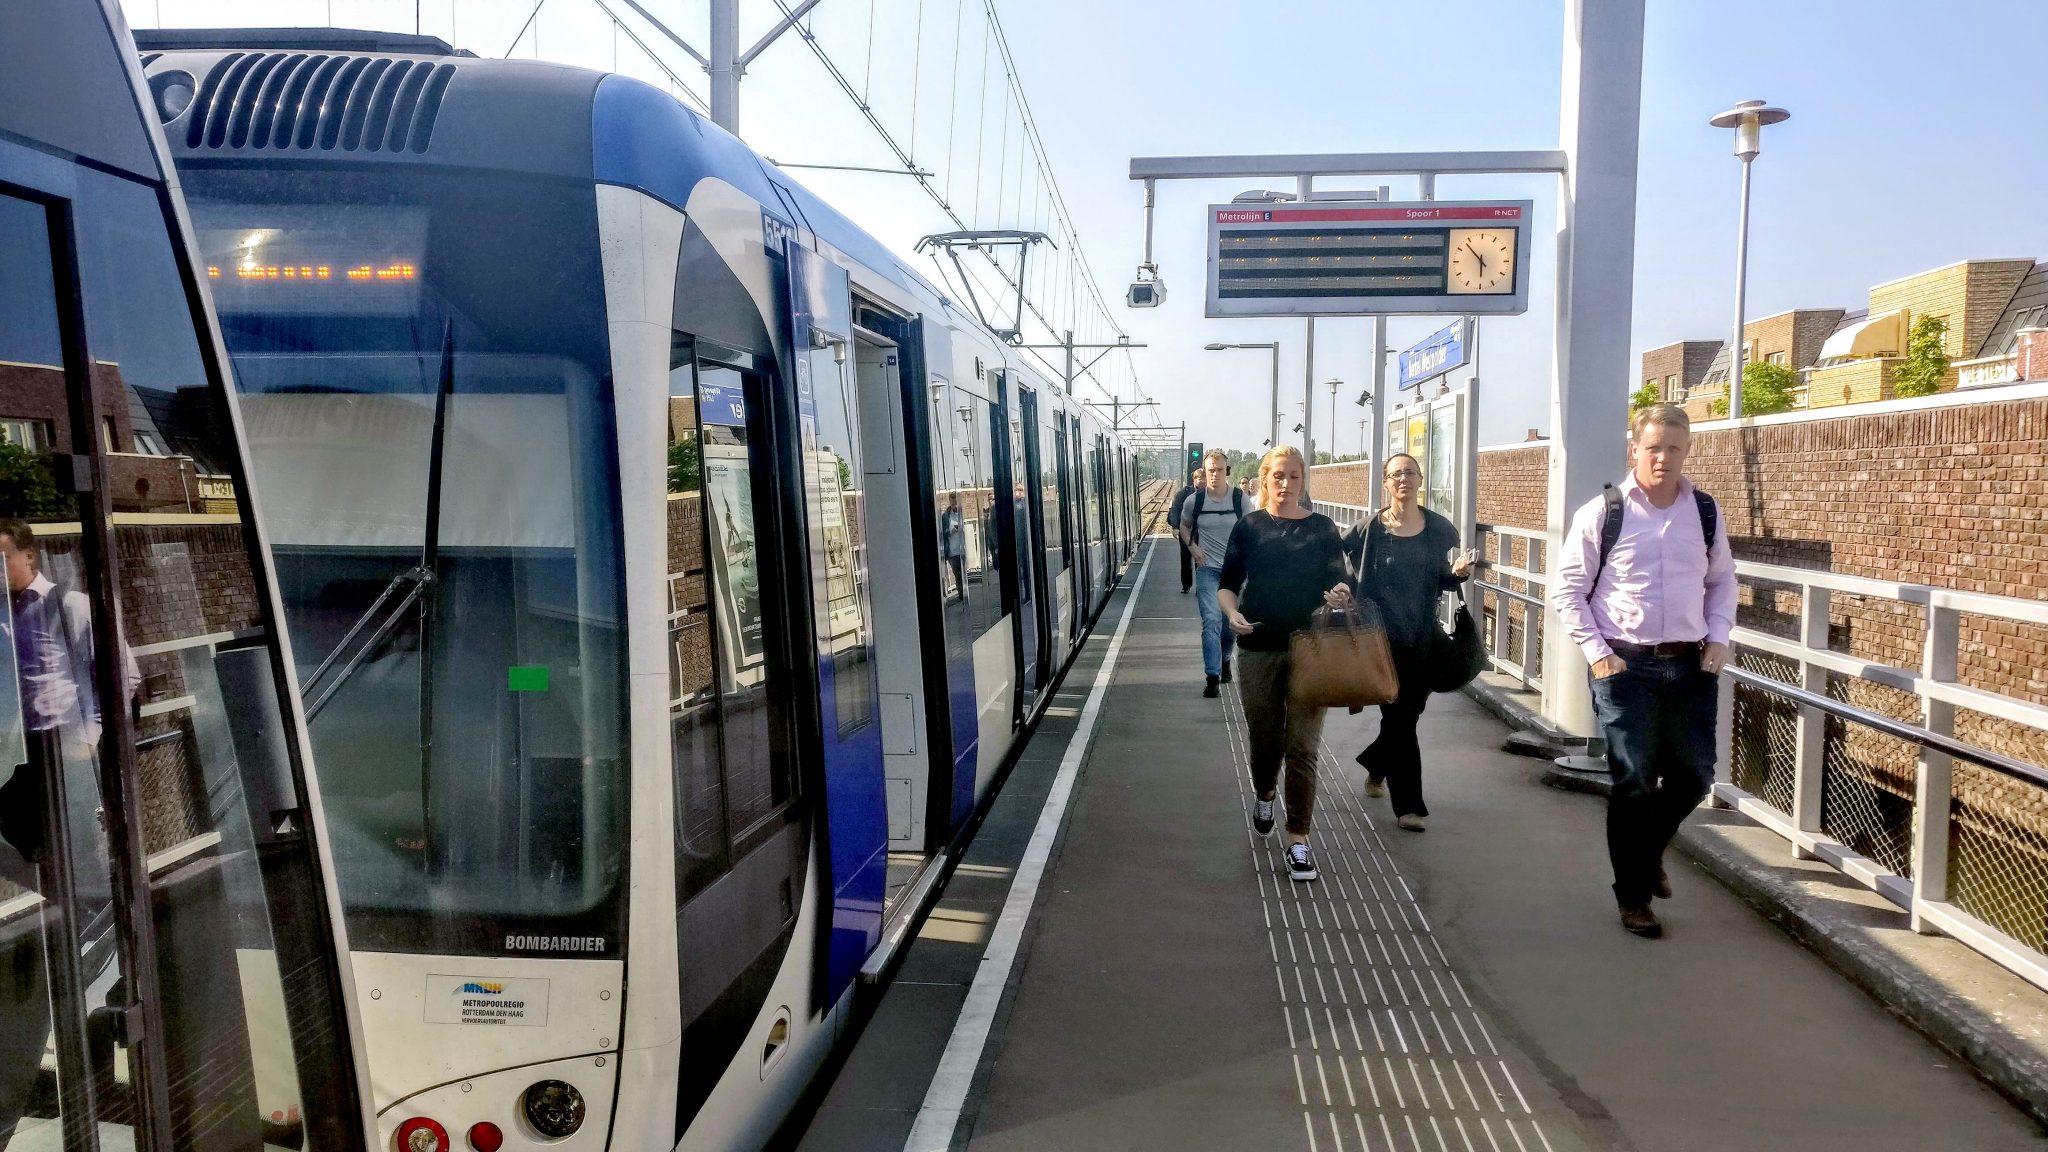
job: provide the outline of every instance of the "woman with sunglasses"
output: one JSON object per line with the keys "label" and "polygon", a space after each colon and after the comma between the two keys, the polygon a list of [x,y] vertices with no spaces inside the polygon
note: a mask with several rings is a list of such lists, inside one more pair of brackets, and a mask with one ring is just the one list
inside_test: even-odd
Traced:
{"label": "woman with sunglasses", "polygon": [[1345,552],[1358,576],[1358,595],[1377,604],[1385,626],[1401,688],[1398,698],[1382,706],[1379,736],[1356,757],[1367,772],[1366,793],[1374,797],[1389,793],[1398,825],[1408,831],[1423,832],[1428,811],[1421,792],[1421,756],[1416,727],[1429,697],[1427,663],[1432,645],[1447,641],[1436,616],[1442,593],[1456,588],[1470,575],[1475,556],[1461,549],[1458,531],[1449,519],[1420,505],[1422,474],[1416,458],[1404,453],[1388,458],[1383,476],[1389,502],[1375,516],[1354,526],[1345,538]]}

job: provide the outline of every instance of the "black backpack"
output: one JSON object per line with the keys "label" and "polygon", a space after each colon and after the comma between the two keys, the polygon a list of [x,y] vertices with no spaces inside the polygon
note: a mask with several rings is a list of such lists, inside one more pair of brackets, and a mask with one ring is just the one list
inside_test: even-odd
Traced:
{"label": "black backpack", "polygon": [[[1205,502],[1206,488],[1196,488],[1193,494],[1193,505],[1190,515],[1186,517],[1184,525],[1199,545],[1199,518],[1202,513]],[[1233,487],[1231,491],[1233,514],[1241,519],[1244,515],[1243,504],[1244,493],[1240,489]]]}
{"label": "black backpack", "polygon": [[[1598,563],[1592,581],[1595,587],[1606,566],[1610,552],[1618,540],[1622,530],[1625,508],[1622,492],[1612,484],[1603,485],[1604,514],[1599,541]],[[1718,528],[1718,506],[1710,496],[1695,486],[1692,490],[1695,501],[1705,545],[1710,556]]]}

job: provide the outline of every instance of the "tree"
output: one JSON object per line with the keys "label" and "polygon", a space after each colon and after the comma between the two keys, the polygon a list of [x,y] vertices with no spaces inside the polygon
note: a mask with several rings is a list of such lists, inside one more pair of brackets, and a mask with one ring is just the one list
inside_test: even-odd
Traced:
{"label": "tree", "polygon": [[1932,395],[1939,391],[1950,367],[1950,360],[1942,345],[1948,322],[1940,316],[1922,315],[1915,321],[1908,342],[1905,359],[1896,376],[1895,395],[1902,398]]}
{"label": "tree", "polygon": [[64,515],[71,512],[71,503],[57,492],[47,454],[32,452],[16,445],[0,442],[0,515],[31,518]]}
{"label": "tree", "polygon": [[701,482],[701,469],[699,448],[696,437],[690,436],[676,441],[670,445],[668,457],[669,480],[668,491],[675,493],[695,492],[699,489]]}
{"label": "tree", "polygon": [[1631,421],[1643,409],[1662,402],[1657,386],[1653,383],[1646,383],[1631,395],[1629,405]]}
{"label": "tree", "polygon": [[[1754,362],[1745,365],[1741,390],[1743,416],[1761,416],[1791,410],[1794,406],[1794,389],[1797,383],[1797,373],[1786,365],[1767,362]],[[1727,400],[1723,398],[1711,402],[1713,416],[1727,415]]]}

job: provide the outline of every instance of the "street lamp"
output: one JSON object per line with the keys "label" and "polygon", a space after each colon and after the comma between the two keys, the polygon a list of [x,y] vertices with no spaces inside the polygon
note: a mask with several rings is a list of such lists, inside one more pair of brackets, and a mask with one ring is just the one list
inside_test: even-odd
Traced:
{"label": "street lamp", "polygon": [[1278,392],[1279,370],[1279,346],[1277,342],[1257,343],[1210,343],[1205,345],[1205,350],[1214,351],[1237,349],[1269,349],[1272,354],[1272,378],[1270,411],[1271,415],[1269,445],[1278,441],[1279,429]]}
{"label": "street lamp", "polygon": [[1330,447],[1331,463],[1335,463],[1338,455],[1337,414],[1336,394],[1341,384],[1340,380],[1333,378],[1326,383],[1330,393],[1330,415],[1332,432],[1329,443]]}
{"label": "street lamp", "polygon": [[1733,341],[1730,346],[1729,419],[1738,419],[1742,414],[1741,392],[1744,346],[1744,317],[1747,237],[1752,161],[1760,152],[1761,127],[1786,121],[1791,115],[1786,109],[1767,106],[1762,100],[1749,100],[1711,118],[1710,126],[1735,129],[1734,153],[1743,161],[1738,228]]}

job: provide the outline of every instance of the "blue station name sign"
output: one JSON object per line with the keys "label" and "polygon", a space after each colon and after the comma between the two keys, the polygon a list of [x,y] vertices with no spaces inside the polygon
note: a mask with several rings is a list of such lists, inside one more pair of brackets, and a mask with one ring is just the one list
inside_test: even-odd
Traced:
{"label": "blue station name sign", "polygon": [[1398,388],[1405,390],[1419,385],[1425,380],[1447,373],[1468,363],[1470,356],[1466,319],[1461,318],[1399,354]]}

